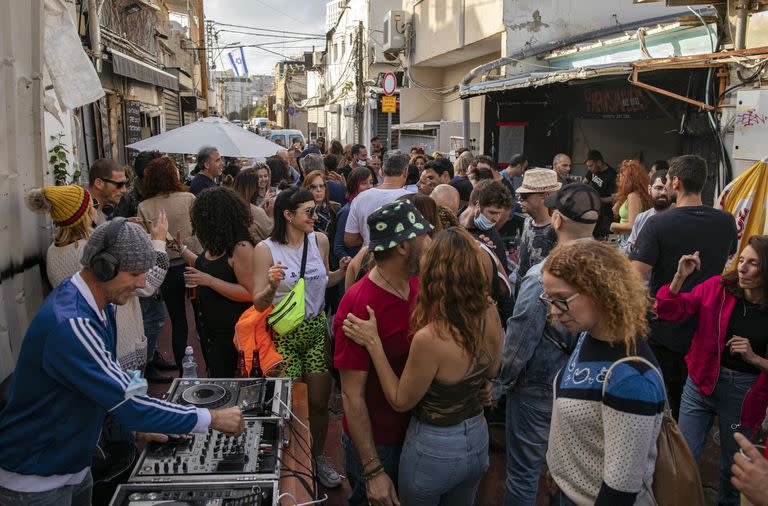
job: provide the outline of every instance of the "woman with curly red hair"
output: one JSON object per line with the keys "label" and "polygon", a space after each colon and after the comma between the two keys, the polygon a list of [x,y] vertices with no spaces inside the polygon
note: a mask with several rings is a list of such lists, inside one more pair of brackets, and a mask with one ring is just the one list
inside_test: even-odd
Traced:
{"label": "woman with curly red hair", "polygon": [[619,216],[619,221],[610,224],[610,231],[621,236],[620,243],[626,242],[631,231],[637,215],[653,206],[649,191],[650,181],[648,174],[643,165],[638,160],[624,160],[619,169],[619,177],[614,201],[613,214]]}
{"label": "woman with curly red hair", "polygon": [[547,456],[548,467],[562,494],[560,504],[567,506],[574,504],[654,504],[651,488],[657,453],[656,443],[661,427],[665,393],[657,362],[648,344],[641,338],[648,333],[647,312],[649,308],[648,290],[643,280],[627,258],[612,245],[594,241],[578,241],[560,246],[551,252],[543,266],[543,292],[539,297],[549,310],[550,317],[571,332],[581,334],[565,366],[555,377],[553,406]]}

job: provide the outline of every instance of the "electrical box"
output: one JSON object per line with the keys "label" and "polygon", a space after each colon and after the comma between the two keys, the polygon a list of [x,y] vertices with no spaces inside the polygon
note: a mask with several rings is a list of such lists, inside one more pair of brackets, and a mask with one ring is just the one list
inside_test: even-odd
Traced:
{"label": "electrical box", "polygon": [[405,48],[406,16],[406,12],[401,10],[392,10],[385,13],[383,24],[383,53],[396,53]]}
{"label": "electrical box", "polygon": [[320,51],[317,51],[312,53],[312,67],[317,68],[321,67],[325,65],[325,57],[324,53]]}

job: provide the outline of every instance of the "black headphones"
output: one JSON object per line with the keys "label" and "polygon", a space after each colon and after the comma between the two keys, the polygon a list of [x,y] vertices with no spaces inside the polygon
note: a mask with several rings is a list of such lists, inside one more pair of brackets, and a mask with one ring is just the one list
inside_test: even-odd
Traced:
{"label": "black headphones", "polygon": [[99,281],[106,282],[115,278],[119,271],[119,261],[111,254],[105,251],[114,244],[121,229],[127,220],[122,217],[117,217],[112,219],[106,229],[104,243],[100,251],[93,255],[89,262],[88,266]]}

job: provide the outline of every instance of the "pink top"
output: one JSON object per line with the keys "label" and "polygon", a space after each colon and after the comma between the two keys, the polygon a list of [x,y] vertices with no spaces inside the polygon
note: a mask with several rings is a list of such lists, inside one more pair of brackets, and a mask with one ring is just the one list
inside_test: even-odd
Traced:
{"label": "pink top", "polygon": [[[697,327],[689,350],[685,358],[688,368],[688,374],[704,395],[711,395],[719,377],[720,359],[726,344],[727,327],[737,299],[727,291],[719,275],[713,277],[698,285],[691,292],[674,294],[669,289],[669,283],[660,288],[656,296],[655,311],[659,318],[671,321],[679,321],[698,315]],[[768,404],[768,375],[761,371],[755,384],[746,394],[741,411],[741,425],[745,428],[753,429],[758,427],[765,417]]]}

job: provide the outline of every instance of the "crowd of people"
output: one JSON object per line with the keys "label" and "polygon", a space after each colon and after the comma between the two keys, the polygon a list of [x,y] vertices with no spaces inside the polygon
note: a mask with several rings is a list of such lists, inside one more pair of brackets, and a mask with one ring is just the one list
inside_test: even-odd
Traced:
{"label": "crowd of people", "polygon": [[[712,425],[718,420],[720,453],[719,504],[739,504],[739,490],[755,504],[768,504],[768,462],[750,441],[765,418],[768,394],[768,236],[753,236],[739,252],[735,217],[701,202],[708,171],[705,160],[692,154],[654,163],[649,172],[639,159],[625,160],[614,170],[597,150],[587,152],[585,177],[573,175],[571,156],[556,153],[549,168],[535,167],[520,153],[500,170],[492,158],[459,149],[453,162],[442,153],[385,151],[379,140],[347,146],[320,138],[310,146],[293,145],[262,161],[224,158],[214,146],[201,148],[189,177],[173,158],[156,152],[140,152],[130,167],[102,158],[89,169],[89,185],[46,187],[29,192],[29,208],[49,214],[56,228],[44,267],[52,291],[27,330],[5,407],[0,412],[0,504],[91,504],[92,475],[100,471],[94,450],[211,428],[238,435],[244,428],[239,409],[210,410],[179,406],[147,396],[147,382],[167,384],[182,367],[191,327],[198,336],[208,377],[234,377],[239,371],[234,326],[249,309],[273,316],[271,340],[284,360],[277,374],[307,382],[313,465],[320,484],[331,489],[349,480],[349,505],[470,505],[489,466],[489,415],[502,411],[506,452],[505,505],[536,505],[540,476],[546,471],[560,490],[559,504],[654,504],[653,478],[665,405],[669,405],[695,461],[700,462]],[[339,390],[343,408],[343,471],[334,469],[326,455],[330,397]],[[157,343],[163,325],[170,325],[171,360],[160,354]],[[723,273],[728,258],[738,254],[737,269]],[[294,296],[305,305],[297,314],[289,304]]]}

